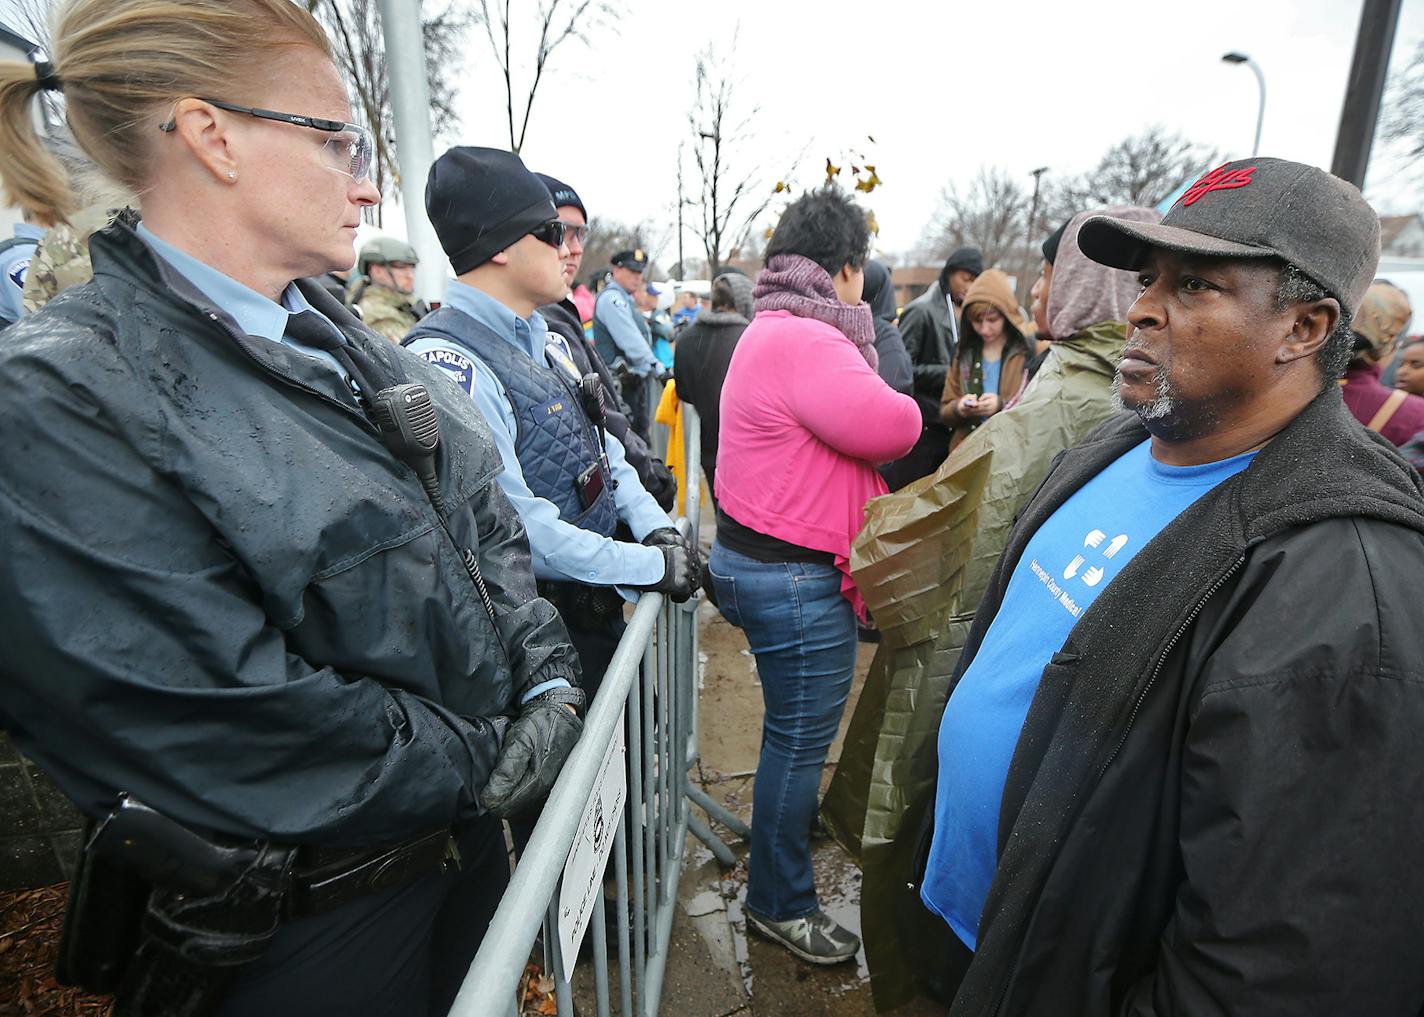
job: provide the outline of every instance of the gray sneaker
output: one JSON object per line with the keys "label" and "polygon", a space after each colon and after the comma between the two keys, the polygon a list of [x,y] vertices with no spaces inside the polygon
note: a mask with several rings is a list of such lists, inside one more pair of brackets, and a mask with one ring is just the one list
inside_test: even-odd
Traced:
{"label": "gray sneaker", "polygon": [[853,959],[860,947],[859,938],[819,910],[805,917],[784,921],[773,921],[746,910],[749,927],[764,937],[785,947],[798,957],[811,963],[825,965],[841,963]]}

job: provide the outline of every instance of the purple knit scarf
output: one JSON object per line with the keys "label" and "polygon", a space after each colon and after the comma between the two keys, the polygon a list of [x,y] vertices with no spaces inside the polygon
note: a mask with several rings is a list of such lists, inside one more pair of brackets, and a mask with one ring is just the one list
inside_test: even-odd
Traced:
{"label": "purple knit scarf", "polygon": [[878,369],[878,354],[875,347],[875,328],[870,306],[864,302],[854,305],[843,304],[838,298],[830,276],[820,265],[800,255],[780,254],[771,257],[758,277],[753,293],[757,311],[784,310],[796,315],[824,322],[836,328],[852,342],[872,369]]}

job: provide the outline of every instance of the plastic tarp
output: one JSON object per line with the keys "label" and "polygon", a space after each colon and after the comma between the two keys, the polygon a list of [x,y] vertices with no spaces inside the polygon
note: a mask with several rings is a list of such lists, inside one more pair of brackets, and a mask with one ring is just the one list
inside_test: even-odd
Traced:
{"label": "plastic tarp", "polygon": [[934,474],[868,504],[865,525],[852,547],[851,570],[883,636],[850,724],[840,761],[821,810],[832,833],[863,867],[861,919],[876,1006],[882,1011],[902,1004],[934,980],[936,953],[953,933],[911,897],[915,855],[935,794],[937,733],[951,678],[978,604],[1020,506],[1045,477],[1055,456],[1112,415],[1111,381],[1125,338],[1126,326],[1107,321],[1056,343],[1018,404],[990,419],[955,449]]}

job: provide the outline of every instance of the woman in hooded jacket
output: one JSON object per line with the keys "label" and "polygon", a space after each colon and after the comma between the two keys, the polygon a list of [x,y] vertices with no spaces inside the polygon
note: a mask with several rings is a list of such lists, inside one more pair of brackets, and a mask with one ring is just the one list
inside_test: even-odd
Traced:
{"label": "woman in hooded jacket", "polygon": [[1031,351],[1025,337],[1027,325],[1015,300],[1008,276],[1000,270],[992,269],[980,274],[966,294],[961,320],[960,343],[950,363],[941,400],[941,418],[952,431],[951,450],[985,420],[997,413],[1017,394],[1024,381],[1024,368]]}

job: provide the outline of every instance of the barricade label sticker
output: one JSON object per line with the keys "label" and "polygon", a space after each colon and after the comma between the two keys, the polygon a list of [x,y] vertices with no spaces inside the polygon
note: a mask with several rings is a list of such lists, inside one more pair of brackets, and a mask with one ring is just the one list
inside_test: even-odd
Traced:
{"label": "barricade label sticker", "polygon": [[602,879],[625,804],[627,790],[624,733],[626,707],[614,729],[614,735],[603,758],[564,869],[559,898],[559,938],[564,979],[571,979],[578,952],[593,913],[596,895],[602,893]]}

